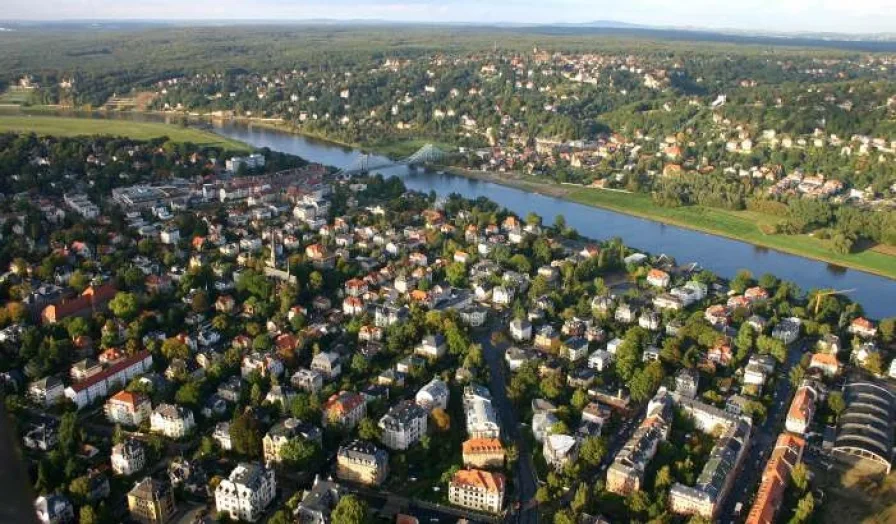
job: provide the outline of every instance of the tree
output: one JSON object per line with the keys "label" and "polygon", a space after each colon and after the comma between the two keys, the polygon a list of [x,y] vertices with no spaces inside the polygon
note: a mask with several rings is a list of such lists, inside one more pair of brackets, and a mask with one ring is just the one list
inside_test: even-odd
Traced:
{"label": "tree", "polygon": [[99,521],[96,511],[89,505],[85,505],[80,508],[79,515],[79,524],[97,524]]}
{"label": "tree", "polygon": [[572,395],[570,403],[577,411],[581,412],[588,403],[589,401],[587,394],[583,389],[577,389]]}
{"label": "tree", "polygon": [[804,463],[800,462],[791,470],[791,479],[794,486],[801,492],[805,492],[808,487],[808,477],[809,473],[807,468]]}
{"label": "tree", "polygon": [[191,407],[198,407],[201,400],[201,388],[198,382],[194,380],[190,380],[182,385],[177,391],[175,395],[175,400],[178,404],[182,404]]}
{"label": "tree", "polygon": [[446,432],[450,429],[451,425],[451,420],[450,416],[444,409],[440,408],[436,408],[432,410],[431,415],[435,427],[437,431],[442,432]]}
{"label": "tree", "polygon": [[893,342],[896,338],[896,317],[892,317],[881,320],[879,324],[879,332],[883,341],[887,343]]}
{"label": "tree", "polygon": [[161,352],[166,359],[171,360],[176,358],[185,359],[190,356],[190,350],[188,346],[178,338],[172,337],[165,339],[161,346]]}
{"label": "tree", "polygon": [[606,442],[601,437],[589,436],[591,437],[586,437],[582,443],[579,456],[586,464],[592,467],[596,467],[600,464],[607,452]]}
{"label": "tree", "polygon": [[731,290],[737,293],[742,293],[753,284],[753,280],[752,273],[747,270],[741,270],[736,274],[735,278],[731,280],[730,285]]}
{"label": "tree", "polygon": [[869,372],[877,376],[881,375],[883,367],[883,363],[881,355],[879,352],[874,352],[869,355],[866,359],[864,364],[864,368]]}
{"label": "tree", "polygon": [[250,411],[246,411],[237,417],[230,425],[230,434],[233,450],[237,453],[252,458],[260,456],[263,437],[260,426],[258,421]]}
{"label": "tree", "polygon": [[334,524],[365,524],[369,521],[368,508],[366,503],[354,495],[344,495],[339,501],[333,511],[331,517]]}
{"label": "tree", "polygon": [[287,464],[292,467],[302,470],[307,469],[319,455],[319,448],[316,443],[300,438],[293,438],[285,443],[280,450],[280,458]]}
{"label": "tree", "polygon": [[799,500],[794,516],[791,522],[798,524],[799,523],[807,522],[814,511],[815,504],[812,493],[806,493],[806,495]]}
{"label": "tree", "polygon": [[139,305],[135,294],[128,292],[118,292],[109,303],[108,306],[110,310],[118,318],[128,321],[133,319],[137,314]]}
{"label": "tree", "polygon": [[839,416],[845,408],[845,404],[842,393],[838,391],[834,391],[829,394],[827,399],[827,403],[828,407],[835,416]]}
{"label": "tree", "polygon": [[70,482],[68,492],[77,503],[85,503],[90,492],[90,483],[89,478],[86,476],[79,476]]}
{"label": "tree", "polygon": [[372,419],[364,417],[358,425],[358,434],[361,439],[374,442],[379,440],[381,438],[382,430]]}
{"label": "tree", "polygon": [[583,482],[579,484],[574,496],[571,506],[572,512],[579,513],[585,509],[588,504],[589,498],[589,490],[587,484]]}
{"label": "tree", "polygon": [[670,486],[671,486],[673,479],[671,473],[670,467],[668,465],[664,465],[658,470],[654,480],[654,485],[657,490],[664,490]]}

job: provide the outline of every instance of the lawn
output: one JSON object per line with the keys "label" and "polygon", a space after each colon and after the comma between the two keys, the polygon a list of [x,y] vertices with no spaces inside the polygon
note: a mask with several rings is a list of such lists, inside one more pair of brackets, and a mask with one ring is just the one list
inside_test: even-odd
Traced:
{"label": "lawn", "polygon": [[0,94],[0,104],[23,104],[29,100],[30,96],[30,92],[25,90],[17,89],[10,89]]}
{"label": "lawn", "polygon": [[33,132],[39,135],[72,137],[70,136],[98,135],[121,136],[137,140],[147,140],[162,137],[166,137],[175,142],[190,142],[202,146],[217,147],[236,152],[244,152],[252,150],[249,146],[241,142],[223,137],[209,131],[199,129],[170,125],[162,123],[52,116],[0,115],[0,132]]}
{"label": "lawn", "polygon": [[890,523],[896,521],[896,473],[885,475],[876,468],[870,468],[863,464],[851,465],[842,465],[835,462],[835,467],[829,472],[819,468],[812,468],[818,479],[812,485],[823,488],[824,498],[817,520],[822,523],[839,523],[843,522],[866,523]]}
{"label": "lawn", "polygon": [[656,206],[649,195],[627,193],[588,188],[570,190],[566,197],[570,200],[676,225],[745,241],[754,244],[839,265],[858,269],[896,279],[896,256],[878,250],[870,250],[844,255],[833,252],[825,241],[805,235],[789,235],[767,234],[760,230],[761,226],[774,224],[775,218],[749,211],[734,211],[696,206],[669,208]]}

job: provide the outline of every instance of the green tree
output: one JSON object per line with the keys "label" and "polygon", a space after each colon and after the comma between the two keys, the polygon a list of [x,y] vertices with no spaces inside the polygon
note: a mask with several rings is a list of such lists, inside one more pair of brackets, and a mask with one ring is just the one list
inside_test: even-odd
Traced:
{"label": "green tree", "polygon": [[595,467],[600,464],[607,452],[607,447],[603,437],[589,436],[591,437],[586,437],[582,443],[579,456],[588,466]]}
{"label": "green tree", "polygon": [[89,505],[85,505],[80,508],[79,513],[79,524],[98,524],[100,521],[95,510]]}
{"label": "green tree", "polygon": [[128,292],[118,292],[108,304],[109,309],[117,317],[127,321],[132,320],[137,314],[139,305],[135,294]]}
{"label": "green tree", "polygon": [[331,517],[334,524],[365,524],[370,520],[368,507],[366,503],[354,495],[344,495],[339,501],[333,511]]}
{"label": "green tree", "polygon": [[380,440],[382,432],[381,428],[372,419],[365,417],[358,423],[358,434],[361,439],[373,442],[376,442]]}
{"label": "green tree", "polygon": [[800,500],[797,505],[797,507],[793,517],[790,522],[793,524],[800,524],[808,521],[814,512],[815,505],[812,493],[806,493]]}
{"label": "green tree", "polygon": [[583,389],[577,389],[573,394],[570,401],[571,405],[578,411],[581,412],[588,403],[589,401],[587,394]]}
{"label": "green tree", "polygon": [[791,479],[794,486],[801,492],[805,492],[808,487],[808,478],[809,474],[808,469],[802,462],[793,467],[791,474]]}
{"label": "green tree", "polygon": [[250,411],[246,411],[237,417],[230,425],[230,435],[233,449],[236,453],[251,458],[259,457],[261,453],[263,435],[258,421]]}
{"label": "green tree", "polygon": [[308,469],[311,465],[319,456],[320,449],[316,443],[300,438],[293,438],[285,443],[281,448],[280,453],[281,459],[289,466],[302,470]]}
{"label": "green tree", "polygon": [[838,417],[842,413],[845,408],[845,404],[842,393],[838,391],[834,391],[829,394],[827,398],[827,403],[828,407],[833,414]]}
{"label": "green tree", "polygon": [[185,359],[189,357],[190,353],[189,347],[183,342],[177,338],[173,337],[169,337],[163,341],[161,348],[161,352],[166,359],[171,360],[176,358]]}

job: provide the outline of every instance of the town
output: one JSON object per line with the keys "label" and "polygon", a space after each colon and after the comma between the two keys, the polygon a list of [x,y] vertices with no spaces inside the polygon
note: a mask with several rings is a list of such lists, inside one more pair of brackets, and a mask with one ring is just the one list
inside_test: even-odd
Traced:
{"label": "town", "polygon": [[580,237],[561,217],[517,216],[489,201],[408,192],[400,179],[365,173],[353,176],[266,149],[242,156],[199,146],[105,138],[43,138],[2,134],[0,144],[21,174],[4,180],[2,255],[10,261],[1,281],[0,339],[6,400],[36,495],[34,505],[40,522],[334,522],[646,522],[809,522],[831,499],[831,473],[847,469],[872,476],[890,474],[896,414],[896,318],[866,319],[860,306],[835,291],[803,291],[787,281],[743,271],[729,281],[659,253],[643,253],[617,239],[602,242]]}

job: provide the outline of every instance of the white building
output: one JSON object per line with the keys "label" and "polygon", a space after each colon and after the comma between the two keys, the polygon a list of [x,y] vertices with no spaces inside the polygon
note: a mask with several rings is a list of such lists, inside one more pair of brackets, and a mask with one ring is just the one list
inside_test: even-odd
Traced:
{"label": "white building", "polygon": [[311,370],[316,371],[331,380],[337,378],[341,373],[340,356],[334,352],[320,352],[311,360]]}
{"label": "white building", "polygon": [[500,513],[502,509],[506,483],[503,474],[475,469],[457,471],[449,483],[449,501],[453,504],[476,510],[494,513]]}
{"label": "white building", "polygon": [[379,426],[382,430],[382,443],[391,449],[404,450],[417,442],[426,434],[429,412],[425,409],[410,401],[405,400],[400,402],[391,408],[388,413],[380,419]]}
{"label": "white building", "polygon": [[448,385],[437,377],[434,377],[430,382],[421,387],[415,397],[415,402],[419,405],[431,411],[436,408],[447,409],[449,397],[449,390]]}
{"label": "white building", "polygon": [[268,468],[257,463],[240,463],[230,474],[228,478],[221,481],[215,491],[215,502],[217,510],[228,514],[232,520],[239,520],[253,522],[259,519],[267,507],[276,496],[276,482],[273,469]]}
{"label": "white building", "polygon": [[578,440],[571,436],[560,434],[554,434],[546,436],[543,446],[543,455],[548,465],[556,469],[562,468],[568,463],[576,461],[578,450]]}
{"label": "white building", "polygon": [[493,405],[491,395],[487,388],[476,384],[465,387],[463,403],[466,421],[467,431],[470,438],[500,438],[500,428],[498,424],[497,415]]}
{"label": "white building", "polygon": [[113,396],[106,402],[105,409],[105,413],[107,418],[111,423],[134,427],[140,426],[144,421],[149,420],[152,412],[151,403],[147,396],[139,393],[133,393],[123,390]]}
{"label": "white building", "polygon": [[98,400],[104,398],[116,388],[125,386],[131,378],[151,370],[152,364],[152,355],[147,351],[142,351],[131,356],[114,363],[92,376],[65,389],[65,396],[77,405],[79,410]]}
{"label": "white building", "polygon": [[195,427],[195,423],[193,414],[190,410],[177,405],[167,404],[160,404],[153,412],[150,419],[152,432],[161,434],[170,438],[182,438],[190,434]]}
{"label": "white building", "polygon": [[141,470],[145,467],[145,453],[142,444],[138,441],[133,439],[129,439],[113,446],[111,454],[111,466],[113,471],[117,474],[126,476],[131,475]]}
{"label": "white building", "polygon": [[510,322],[509,330],[512,338],[517,341],[529,341],[532,337],[532,327],[531,323],[524,319],[515,319]]}

